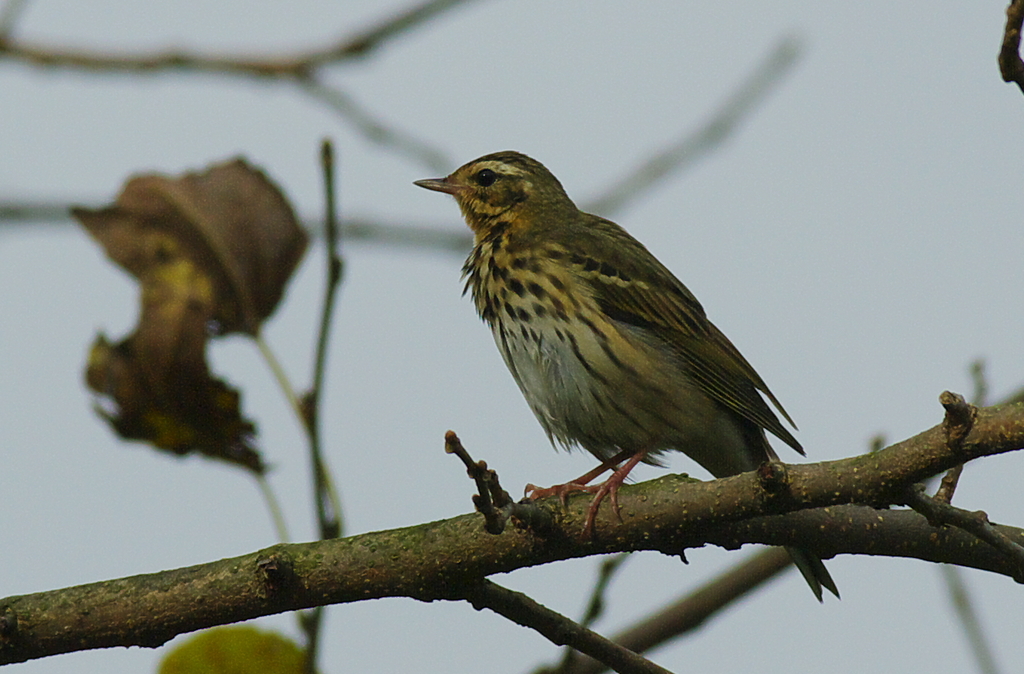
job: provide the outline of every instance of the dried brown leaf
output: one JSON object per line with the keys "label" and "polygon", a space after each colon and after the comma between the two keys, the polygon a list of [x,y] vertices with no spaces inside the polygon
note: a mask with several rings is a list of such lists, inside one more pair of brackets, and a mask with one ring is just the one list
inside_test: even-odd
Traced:
{"label": "dried brown leaf", "polygon": [[240,394],[221,380],[212,378],[209,373],[170,369],[162,379],[152,380],[148,364],[135,347],[135,335],[113,345],[103,335],[99,335],[91,348],[85,379],[90,388],[101,395],[108,405],[97,405],[97,411],[124,439],[145,441],[159,449],[181,455],[198,452],[211,457],[241,465],[261,475],[266,469],[254,444],[255,425],[240,414]]}
{"label": "dried brown leaf", "polygon": [[260,171],[238,158],[200,173],[188,173],[176,178],[152,173],[129,179],[114,205],[100,210],[74,209],[73,213],[103,246],[109,257],[143,282],[155,267],[166,266],[168,255],[187,259],[211,281],[212,316],[223,333],[241,332],[255,336],[264,320],[272,314],[283,294],[286,284],[305,251],[308,238],[279,189]]}
{"label": "dried brown leaf", "polygon": [[73,213],[104,248],[108,256],[140,281],[141,313],[135,332],[115,346],[101,336],[94,344],[87,372],[89,387],[111,401],[117,410],[102,413],[123,437],[150,441],[156,447],[182,454],[196,450],[261,470],[262,465],[251,443],[255,426],[240,415],[238,393],[209,373],[204,350],[211,332],[257,334],[263,321],[274,311],[308,241],[285,198],[264,174],[238,158],[205,171],[174,177],[150,174],[129,179],[115,203],[99,210],[73,209]]}

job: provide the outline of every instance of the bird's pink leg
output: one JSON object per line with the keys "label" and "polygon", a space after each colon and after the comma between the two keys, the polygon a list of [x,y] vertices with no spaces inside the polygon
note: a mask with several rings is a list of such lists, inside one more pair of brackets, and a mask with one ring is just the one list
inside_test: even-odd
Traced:
{"label": "bird's pink leg", "polygon": [[590,482],[605,472],[611,470],[616,470],[621,462],[630,458],[634,453],[630,450],[625,450],[608,459],[603,461],[602,464],[581,476],[564,484],[560,484],[545,488],[541,488],[529,483],[525,488],[525,495],[534,500],[557,495],[565,506],[569,494],[578,491],[585,491],[593,493],[597,487],[588,487]]}
{"label": "bird's pink leg", "polygon": [[[600,504],[606,496],[611,496],[613,512],[621,520],[617,498],[618,489],[623,483],[632,469],[646,457],[647,451],[624,450],[607,460],[594,469],[570,482],[546,488],[539,488],[531,484],[526,485],[526,492],[530,499],[537,499],[555,495],[565,504],[570,493],[584,491],[595,495],[588,509],[584,529],[584,536],[589,538],[592,533]],[[612,475],[605,481],[597,485],[589,485],[590,482],[608,470],[613,470]],[[625,460],[624,465],[618,465]]]}
{"label": "bird's pink leg", "polygon": [[647,456],[647,449],[634,454],[620,467],[616,468],[610,477],[599,485],[595,485],[594,497],[588,509],[584,529],[584,537],[588,538],[592,535],[597,513],[601,502],[605,497],[610,495],[612,510],[617,518],[622,521],[619,505],[617,499],[617,492],[633,468]]}

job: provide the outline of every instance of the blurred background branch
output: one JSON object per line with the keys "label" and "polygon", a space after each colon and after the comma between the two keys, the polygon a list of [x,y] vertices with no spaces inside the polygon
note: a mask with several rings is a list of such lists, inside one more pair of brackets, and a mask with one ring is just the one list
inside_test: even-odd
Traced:
{"label": "blurred background branch", "polygon": [[704,124],[658,152],[620,180],[605,189],[602,195],[583,205],[583,209],[603,215],[611,215],[621,210],[670,176],[688,168],[723,144],[751,114],[781,83],[798,61],[801,51],[800,40],[790,35],[780,40],[767,56],[710,117]]}
{"label": "blurred background branch", "polygon": [[[8,41],[0,43],[0,59],[19,59],[52,68],[107,72],[140,73],[171,69],[197,73],[213,73],[246,77],[274,77],[290,79],[304,92],[336,113],[366,139],[442,175],[456,169],[456,164],[446,153],[423,140],[383,122],[378,114],[361,106],[349,93],[324,83],[319,69],[324,66],[352,56],[361,56],[380,46],[385,40],[465,0],[424,3],[371,29],[330,47],[293,56],[258,58],[247,56],[204,56],[185,52],[119,56],[22,45]],[[583,209],[609,216],[648,194],[653,188],[690,167],[727,141],[797,64],[801,50],[799,40],[792,36],[781,39],[720,107],[713,111],[705,123],[667,146],[583,204]],[[472,244],[471,234],[462,227],[428,223],[392,224],[367,217],[341,220],[341,233],[346,239],[384,245],[404,246],[465,254]],[[71,203],[54,200],[0,199],[0,232],[4,226],[68,222]],[[306,219],[306,227],[312,236],[319,236],[323,226]]]}
{"label": "blurred background branch", "polygon": [[450,168],[452,163],[443,152],[426,141],[379,123],[348,94],[323,82],[321,72],[328,67],[350,59],[363,58],[376,51],[392,40],[455,7],[472,0],[429,0],[382,20],[375,25],[321,48],[273,56],[254,56],[247,54],[204,54],[188,51],[165,50],[139,54],[75,48],[22,41],[14,37],[16,22],[24,3],[13,0],[5,5],[0,17],[0,61],[13,61],[52,70],[134,75],[171,71],[249,78],[272,79],[293,82],[315,99],[325,103],[368,139],[435,171]]}

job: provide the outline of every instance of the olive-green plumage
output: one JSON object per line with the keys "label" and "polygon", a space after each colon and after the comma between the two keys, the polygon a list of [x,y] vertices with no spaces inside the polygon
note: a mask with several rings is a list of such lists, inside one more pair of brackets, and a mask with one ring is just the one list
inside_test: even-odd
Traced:
{"label": "olive-green plumage", "polygon": [[[791,424],[791,419],[754,369],[710,321],[694,295],[638,241],[613,222],[578,210],[558,181],[542,164],[518,152],[499,152],[471,161],[445,178],[417,181],[416,185],[453,195],[475,237],[475,246],[463,269],[480,317],[488,323],[504,359],[540,423],[553,441],[568,448],[580,446],[594,454],[614,474],[603,484],[585,489],[597,491],[585,528],[591,530],[600,500],[607,494],[613,498],[629,471],[640,461],[655,463],[660,452],[681,450],[718,478],[751,470],[775,455],[764,434],[769,431],[802,455],[803,449],[761,396],[765,395]],[[838,595],[822,561],[802,550],[789,550],[820,600],[822,585]],[[583,489],[603,469],[598,469],[560,489]]]}

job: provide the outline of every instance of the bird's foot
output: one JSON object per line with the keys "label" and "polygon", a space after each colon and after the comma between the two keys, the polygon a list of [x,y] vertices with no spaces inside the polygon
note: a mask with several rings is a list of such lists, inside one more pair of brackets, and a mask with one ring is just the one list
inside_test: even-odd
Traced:
{"label": "bird's foot", "polygon": [[[545,488],[539,488],[531,484],[526,486],[526,495],[531,499],[543,498],[557,495],[565,507],[569,494],[576,492],[586,492],[594,495],[587,511],[583,532],[584,539],[592,538],[597,515],[601,502],[609,496],[612,510],[619,522],[623,522],[617,497],[618,491],[634,467],[643,460],[648,452],[642,451],[629,456],[624,464],[616,467],[606,464],[577,479],[567,483]],[[602,472],[614,467],[613,473],[605,481],[594,485],[587,484]]]}
{"label": "bird's foot", "polygon": [[584,492],[593,493],[597,487],[576,481],[555,485],[550,487],[542,488],[532,484],[527,484],[524,491],[524,496],[532,500],[534,500],[556,496],[558,497],[563,506],[567,506],[568,496],[575,492]]}

